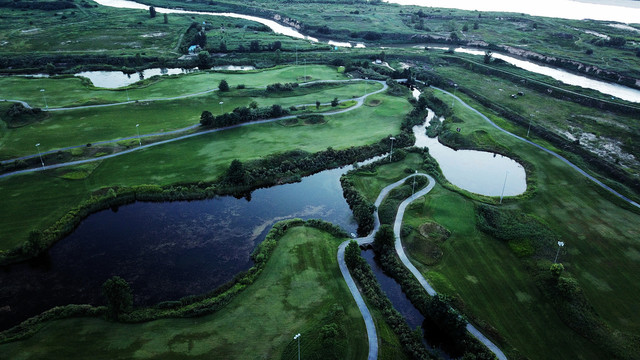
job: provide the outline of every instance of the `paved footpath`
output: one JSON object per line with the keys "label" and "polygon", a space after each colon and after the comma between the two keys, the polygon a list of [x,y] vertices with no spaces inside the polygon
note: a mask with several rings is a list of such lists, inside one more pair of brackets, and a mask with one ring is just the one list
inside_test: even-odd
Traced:
{"label": "paved footpath", "polygon": [[[414,176],[423,176],[428,178],[429,182],[428,186],[424,188],[402,202],[399,207],[394,225],[395,243],[396,252],[403,263],[418,280],[425,290],[432,296],[436,294],[435,290],[431,286],[424,277],[409,260],[405,253],[401,242],[400,233],[403,216],[407,206],[412,202],[428,193],[432,190],[436,183],[434,178],[425,174],[413,174],[385,187],[380,193],[375,202],[376,210],[374,213],[374,230],[367,236],[356,239],[359,245],[372,244],[374,237],[380,226],[380,222],[377,209],[391,190],[401,185],[408,179]],[[376,329],[371,315],[358,289],[347,268],[344,258],[344,250],[351,240],[347,240],[340,245],[338,252],[338,261],[341,272],[364,319],[369,343],[369,351],[368,360],[373,360],[377,359],[378,351],[378,346]],[[505,360],[507,359],[503,352],[470,323],[466,323],[466,327],[469,333],[490,349],[496,356],[500,360]]]}
{"label": "paved footpath", "polygon": [[[119,156],[143,149],[185,139],[210,133],[224,131],[240,127],[279,121],[298,117],[300,115],[289,115],[283,117],[259,120],[221,128],[217,128],[193,133],[173,138],[136,147],[116,153],[104,156],[46,166],[27,169],[1,174],[0,178],[20,174],[52,169],[102,160]],[[380,89],[366,94],[358,98],[346,99],[338,102],[356,101],[355,105],[345,109],[338,110],[322,113],[317,113],[318,115],[329,116],[348,112],[359,108],[363,105],[366,97],[385,91],[389,87],[384,81],[374,80],[368,80],[366,81],[380,83],[383,87]],[[193,130],[201,126],[199,123],[185,128],[166,132],[161,132],[128,137],[91,143],[94,145],[101,145],[125,140],[142,138],[155,136],[172,135]],[[56,149],[17,158],[1,161],[0,164],[5,164],[20,160],[28,159],[64,150],[68,150],[73,148],[86,147],[86,145],[77,145],[60,149]],[[360,79],[353,79],[351,80],[321,80],[302,84],[299,86],[304,86],[316,83],[327,83],[361,81]],[[160,101],[163,99],[155,99],[153,100],[140,100],[143,101]],[[300,106],[315,106],[315,104],[305,104]],[[102,105],[91,105],[90,107],[98,107]],[[119,105],[124,103],[119,103],[111,105]],[[321,105],[328,105],[328,103]]]}

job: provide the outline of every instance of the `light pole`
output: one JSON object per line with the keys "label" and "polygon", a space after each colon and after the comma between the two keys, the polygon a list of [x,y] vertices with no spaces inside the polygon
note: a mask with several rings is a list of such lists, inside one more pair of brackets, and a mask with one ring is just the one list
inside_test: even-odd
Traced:
{"label": "light pole", "polygon": [[457,87],[458,85],[454,83],[454,94],[452,100],[452,106],[451,104],[452,109],[453,111],[453,109],[455,98]]}
{"label": "light pole", "polygon": [[367,85],[368,77],[365,77],[365,83],[364,81],[365,88],[363,98],[366,97],[367,91],[366,92],[367,88]]}
{"label": "light pole", "polygon": [[300,360],[300,338],[301,334],[299,332],[298,334],[294,336],[294,340],[298,339],[298,360]]}
{"label": "light pole", "polygon": [[412,195],[413,197],[415,190],[415,182],[417,175],[418,171],[416,169],[415,174],[413,180]]}
{"label": "light pole", "polygon": [[35,145],[38,151],[41,162],[41,164],[44,170],[44,163],[39,149],[40,143],[38,143]]}
{"label": "light pole", "polygon": [[390,139],[391,141],[390,156],[390,162],[392,161],[393,147],[393,143],[395,139],[395,137],[391,137]]}
{"label": "light pole", "polygon": [[41,89],[40,91],[42,92],[43,98],[45,104],[45,108],[48,109],[48,107],[45,94],[45,89]]}
{"label": "light pole", "polygon": [[225,113],[223,111],[223,103],[225,102],[221,101],[219,103],[221,110],[221,114]]}
{"label": "light pole", "polygon": [[506,184],[508,173],[508,171],[506,171],[505,178],[503,185],[503,186],[500,198],[500,205],[502,202],[503,197]]}
{"label": "light pole", "polygon": [[558,241],[558,248],[554,261],[554,263],[557,263],[557,259],[559,254],[560,249],[564,246],[564,242]]}
{"label": "light pole", "polygon": [[136,124],[137,133],[138,135],[139,145],[141,148],[141,141],[139,129],[139,124]]}
{"label": "light pole", "polygon": [[129,92],[128,94],[128,89],[126,89],[127,99],[127,101],[130,101]]}

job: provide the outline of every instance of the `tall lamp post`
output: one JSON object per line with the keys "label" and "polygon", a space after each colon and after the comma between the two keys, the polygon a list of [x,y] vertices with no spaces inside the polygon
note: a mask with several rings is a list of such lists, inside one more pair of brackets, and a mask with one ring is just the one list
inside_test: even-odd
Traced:
{"label": "tall lamp post", "polygon": [[559,254],[560,249],[564,246],[564,242],[558,241],[558,248],[554,261],[554,263],[557,263],[557,259]]}
{"label": "tall lamp post", "polygon": [[38,143],[35,145],[38,151],[41,162],[41,164],[44,170],[44,163],[42,158],[41,153],[39,149],[40,143]]}
{"label": "tall lamp post", "polygon": [[415,189],[415,183],[418,171],[416,169],[415,174],[413,180],[412,195],[414,195]]}
{"label": "tall lamp post", "polygon": [[391,137],[390,139],[391,141],[390,156],[390,162],[392,161],[393,147],[393,143],[395,139],[395,137]]}
{"label": "tall lamp post", "polygon": [[300,338],[301,334],[299,333],[294,336],[294,340],[298,340],[298,360],[300,360]]}
{"label": "tall lamp post", "polygon": [[454,94],[452,100],[452,104],[451,106],[453,111],[453,109],[455,99],[456,91],[458,86],[455,82],[454,84]]}
{"label": "tall lamp post", "polygon": [[219,103],[221,110],[221,114],[225,113],[223,111],[223,103],[225,102],[221,101]]}
{"label": "tall lamp post", "polygon": [[364,83],[365,87],[363,88],[365,88],[363,98],[366,96],[367,92],[367,85],[368,77],[365,77],[365,81]]}
{"label": "tall lamp post", "polygon": [[138,135],[139,145],[141,148],[141,141],[139,129],[139,124],[136,124],[137,133]]}
{"label": "tall lamp post", "polygon": [[48,109],[48,105],[46,99],[45,93],[45,89],[41,89],[40,91],[41,91],[45,105],[45,108]]}

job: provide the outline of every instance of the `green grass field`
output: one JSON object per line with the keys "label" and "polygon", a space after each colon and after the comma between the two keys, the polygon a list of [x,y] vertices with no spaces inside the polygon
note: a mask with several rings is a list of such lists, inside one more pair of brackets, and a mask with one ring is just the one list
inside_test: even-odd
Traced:
{"label": "green grass field", "polygon": [[[254,100],[262,107],[278,104],[287,109],[291,106],[313,104],[317,101],[328,104],[334,97],[343,100],[361,96],[366,92],[370,92],[380,89],[381,85],[377,83],[354,82],[322,85],[315,87],[301,87],[293,91],[275,95],[266,94],[262,89],[233,90],[223,93],[215,92],[204,95],[168,101],[144,102],[101,108],[90,108],[48,113],[46,119],[22,127],[5,129],[0,140],[0,159],[8,159],[35,153],[33,140],[41,144],[41,152],[59,148],[136,135],[136,124],[140,124],[139,131],[143,134],[174,130],[198,124],[202,111],[207,110],[220,115],[221,109],[218,102],[223,101],[222,111],[229,112],[240,106],[247,106]],[[182,86],[181,78],[162,80],[177,87]],[[325,78],[337,73],[319,74]],[[331,111],[331,107],[323,107],[321,111]],[[315,111],[315,104],[308,109]]]}
{"label": "green grass field", "polygon": [[334,306],[344,313],[338,320],[341,339],[338,343],[340,359],[361,359],[366,357],[368,346],[363,320],[340,273],[336,257],[338,246],[342,240],[315,229],[297,226],[287,231],[258,279],[224,308],[212,315],[186,319],[168,319],[139,324],[119,324],[91,318],[84,318],[52,321],[32,337],[22,341],[0,345],[2,355],[12,359],[112,359],[118,358],[139,359],[217,358],[234,359],[279,359],[285,350],[298,350],[292,336],[301,332],[301,354],[304,359],[325,351],[319,331]]}

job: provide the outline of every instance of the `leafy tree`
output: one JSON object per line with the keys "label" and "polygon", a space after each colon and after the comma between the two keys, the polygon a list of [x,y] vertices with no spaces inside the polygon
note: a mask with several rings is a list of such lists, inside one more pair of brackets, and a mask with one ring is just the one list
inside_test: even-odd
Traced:
{"label": "leafy tree", "polygon": [[132,291],[127,281],[117,275],[104,282],[102,286],[103,293],[107,300],[108,312],[109,317],[117,320],[120,314],[130,311],[132,306]]}
{"label": "leafy tree", "polygon": [[149,12],[150,18],[155,18],[156,16],[156,11],[154,7],[152,6],[149,7]]}
{"label": "leafy tree", "polygon": [[474,22],[473,28],[474,30],[478,30],[479,28],[479,24],[476,20],[476,22]]}
{"label": "leafy tree", "polygon": [[168,15],[165,13],[163,16],[164,19],[163,20],[164,24],[168,24]]}
{"label": "leafy tree", "polygon": [[331,102],[331,106],[333,107],[337,107],[339,103],[338,99],[336,96]]}
{"label": "leafy tree", "polygon": [[374,237],[374,246],[378,249],[385,251],[382,249],[390,249],[394,247],[395,237],[392,226],[387,224],[383,224],[376,233]]}
{"label": "leafy tree", "polygon": [[275,117],[274,118],[282,116],[283,112],[281,105],[275,104],[273,104],[271,108],[271,117]]}
{"label": "leafy tree", "polygon": [[489,64],[491,62],[492,56],[492,52],[490,51],[485,51],[484,58],[484,62],[485,64]]}
{"label": "leafy tree", "polygon": [[451,42],[452,42],[456,43],[460,41],[460,39],[457,33],[455,31],[450,33],[450,38]]}
{"label": "leafy tree", "polygon": [[46,70],[49,75],[54,75],[55,73],[55,66],[51,63],[47,63],[46,66]]}
{"label": "leafy tree", "polygon": [[350,269],[354,269],[358,265],[360,257],[360,248],[355,240],[351,240],[347,246],[345,250],[345,256],[344,254],[346,264]]}
{"label": "leafy tree", "polygon": [[220,44],[219,51],[222,52],[227,52],[227,47],[225,42],[221,41]]}
{"label": "leafy tree", "polygon": [[230,183],[235,184],[244,184],[245,170],[243,165],[240,160],[234,159],[231,164],[227,172],[227,179]]}
{"label": "leafy tree", "polygon": [[319,108],[321,104],[320,101],[316,100],[316,109],[320,109]]}
{"label": "leafy tree", "polygon": [[469,29],[468,25],[466,24],[464,24],[462,30],[463,32],[467,32]]}
{"label": "leafy tree", "polygon": [[203,111],[200,118],[200,122],[202,126],[210,126],[213,124],[214,118],[213,114],[209,111]]}
{"label": "leafy tree", "polygon": [[229,86],[226,80],[224,80],[224,79],[220,81],[218,88],[220,91],[225,92],[229,91]]}
{"label": "leafy tree", "polygon": [[211,66],[210,59],[210,55],[208,51],[200,51],[198,54],[198,68],[202,70],[209,69]]}
{"label": "leafy tree", "polygon": [[22,246],[22,253],[29,257],[34,257],[40,254],[46,250],[46,246],[42,238],[42,232],[36,230],[32,230],[29,234],[29,238]]}
{"label": "leafy tree", "polygon": [[254,40],[250,42],[250,49],[249,47],[250,52],[259,52],[260,50],[260,45],[258,40]]}
{"label": "leafy tree", "polygon": [[250,108],[253,109],[257,109],[258,107],[258,103],[256,101],[252,101],[249,105]]}

